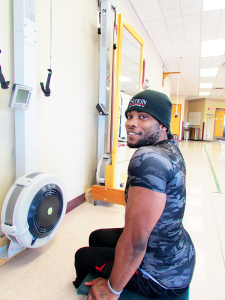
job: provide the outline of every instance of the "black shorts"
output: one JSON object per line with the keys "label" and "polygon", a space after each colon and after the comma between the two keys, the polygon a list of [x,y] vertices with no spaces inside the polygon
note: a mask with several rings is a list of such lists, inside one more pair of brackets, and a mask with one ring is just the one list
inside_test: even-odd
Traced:
{"label": "black shorts", "polygon": [[[91,272],[104,278],[109,279],[113,265],[115,254],[115,250],[117,242],[119,238],[123,231],[123,228],[114,228],[112,229],[102,229],[92,232],[89,238],[89,247],[85,247],[78,250],[75,255],[75,266],[77,277],[74,284],[77,289],[81,283],[89,272]],[[127,284],[126,288],[131,290],[144,296],[149,298],[158,299],[162,298],[180,296],[185,293],[188,288],[182,289],[166,289],[162,287],[158,284],[149,278],[148,279],[144,278],[141,271],[137,270],[133,275]],[[121,270],[123,267],[121,265]]]}

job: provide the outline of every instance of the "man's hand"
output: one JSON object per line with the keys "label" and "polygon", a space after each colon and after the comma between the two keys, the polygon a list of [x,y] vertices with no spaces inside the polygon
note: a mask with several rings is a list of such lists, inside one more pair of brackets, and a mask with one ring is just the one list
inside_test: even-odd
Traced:
{"label": "man's hand", "polygon": [[119,299],[119,296],[115,295],[109,290],[107,282],[107,279],[101,278],[101,277],[85,283],[85,286],[91,286],[91,288],[88,295],[87,300],[100,300],[104,299],[111,300],[115,300]]}

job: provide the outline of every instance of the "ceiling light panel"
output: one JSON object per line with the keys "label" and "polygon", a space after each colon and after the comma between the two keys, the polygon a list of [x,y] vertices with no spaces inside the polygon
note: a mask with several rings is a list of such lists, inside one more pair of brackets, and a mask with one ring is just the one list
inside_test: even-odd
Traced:
{"label": "ceiling light panel", "polygon": [[203,3],[203,11],[209,11],[216,10],[225,9],[225,1],[217,0],[204,0]]}
{"label": "ceiling light panel", "polygon": [[200,72],[200,76],[203,77],[209,77],[216,76],[218,71],[218,68],[210,68],[208,69],[201,69]]}
{"label": "ceiling light panel", "polygon": [[224,55],[225,49],[225,39],[217,39],[219,40],[202,41],[201,56],[204,57],[216,56],[220,56]]}
{"label": "ceiling light panel", "polygon": [[210,94],[210,92],[199,92],[200,97],[201,96],[205,95],[205,96]]}
{"label": "ceiling light panel", "polygon": [[214,83],[200,83],[200,87],[201,89],[204,88],[212,88],[213,84]]}

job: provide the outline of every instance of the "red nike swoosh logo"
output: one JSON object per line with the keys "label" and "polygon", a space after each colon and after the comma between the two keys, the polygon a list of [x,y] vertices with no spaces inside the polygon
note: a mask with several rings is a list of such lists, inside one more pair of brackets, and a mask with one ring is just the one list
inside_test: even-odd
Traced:
{"label": "red nike swoosh logo", "polygon": [[95,266],[96,270],[100,271],[101,272],[107,263],[106,261],[106,263],[99,268],[100,267]]}

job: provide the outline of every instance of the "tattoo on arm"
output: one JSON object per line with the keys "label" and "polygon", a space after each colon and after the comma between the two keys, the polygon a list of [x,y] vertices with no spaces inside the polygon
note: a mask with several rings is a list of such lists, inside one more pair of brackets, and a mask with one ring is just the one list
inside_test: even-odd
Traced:
{"label": "tattoo on arm", "polygon": [[103,285],[101,284],[97,284],[97,289],[100,294],[100,298],[105,299],[109,296],[108,295],[106,291],[101,287]]}

